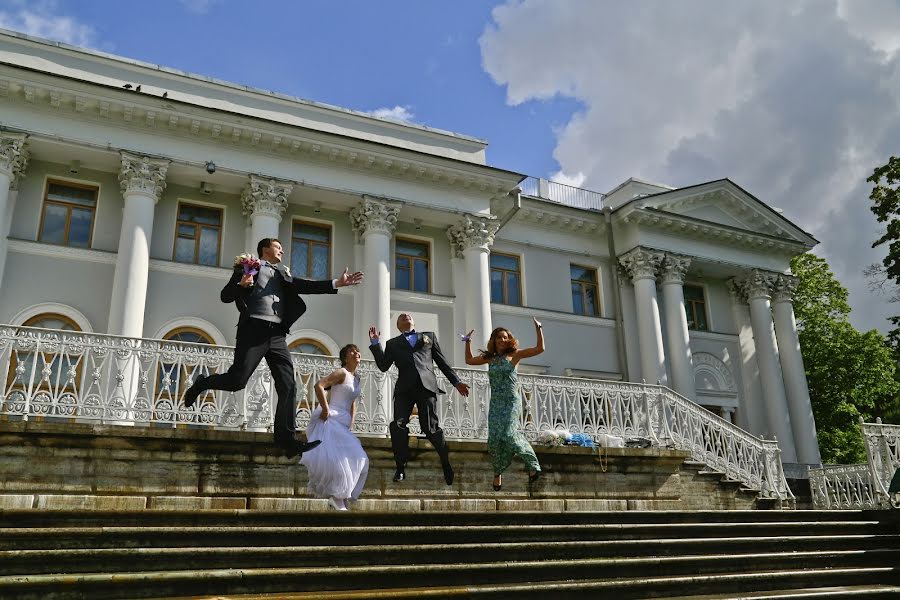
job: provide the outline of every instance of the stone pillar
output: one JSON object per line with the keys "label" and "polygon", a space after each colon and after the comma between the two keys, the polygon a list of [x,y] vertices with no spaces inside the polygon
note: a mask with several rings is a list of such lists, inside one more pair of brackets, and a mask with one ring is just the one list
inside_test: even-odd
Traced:
{"label": "stone pillar", "polygon": [[25,145],[27,134],[11,133],[0,133],[0,286],[2,286],[6,260],[8,240],[18,180],[23,173],[27,164],[28,156]]}
{"label": "stone pillar", "polygon": [[733,423],[733,416],[735,411],[734,407],[727,407],[721,406],[723,407],[719,407],[719,416],[730,423]]}
{"label": "stone pillar", "polygon": [[786,463],[797,463],[797,455],[779,359],[778,347],[775,335],[770,304],[770,293],[775,275],[754,268],[742,284],[750,306],[751,325],[753,333],[762,384],[769,436],[777,437],[782,453],[782,461]]}
{"label": "stone pillar", "polygon": [[465,331],[474,329],[472,344],[473,349],[486,348],[486,343],[493,328],[492,323],[490,287],[489,254],[498,226],[496,222],[483,218],[466,215],[461,222],[451,227],[447,234],[462,251],[465,273],[465,316],[466,320]]}
{"label": "stone pillar", "polygon": [[351,225],[363,243],[365,255],[365,279],[363,284],[363,309],[365,329],[374,324],[380,333],[382,344],[394,334],[394,325],[390,321],[390,241],[396,226],[400,205],[368,197],[364,197],[361,203],[350,211]]}
{"label": "stone pillar", "polygon": [[[368,328],[372,323],[366,321],[364,292],[365,288],[365,282],[359,286],[354,286],[343,289],[350,291],[353,295],[353,302],[354,310],[353,325],[354,329],[351,336],[352,341],[360,348],[364,350],[369,345],[368,332]],[[365,261],[365,249],[358,231],[353,231],[354,241],[353,261],[354,268],[350,270],[364,269]],[[362,353],[366,356],[365,352]]]}
{"label": "stone pillar", "polygon": [[248,216],[250,229],[249,240],[251,244],[250,252],[256,255],[256,246],[262,238],[278,238],[281,219],[287,205],[293,186],[292,182],[280,180],[263,178],[256,175],[250,175],[248,183],[242,194],[241,200],[244,214]]}
{"label": "stone pillar", "polygon": [[735,325],[738,335],[740,350],[740,367],[743,393],[740,406],[736,416],[736,424],[756,436],[764,436],[767,428],[764,412],[763,393],[760,383],[761,379],[746,296],[738,280],[730,279],[727,283],[732,302],[732,311]]}
{"label": "stone pillar", "polygon": [[149,252],[152,233],[155,207],[165,186],[165,179],[169,161],[121,152],[122,163],[119,179],[124,199],[124,208],[113,285],[107,333],[132,337],[142,337],[149,268]]}
{"label": "stone pillar", "polygon": [[775,280],[773,291],[773,310],[775,329],[792,428],[799,462],[805,464],[821,464],[821,459],[817,439],[814,419],[792,303],[792,297],[797,285],[797,278],[785,275],[778,275]]}
{"label": "stone pillar", "polygon": [[[454,228],[452,227],[446,232],[451,244],[451,270],[454,299],[453,312],[453,333],[467,333],[471,328],[467,326],[466,307],[468,295],[466,281],[466,267],[463,248],[456,240],[453,233]],[[465,346],[454,338],[453,349],[453,365],[460,368],[465,367]]]}
{"label": "stone pillar", "polygon": [[643,379],[649,384],[667,384],[665,361],[656,286],[656,272],[663,258],[663,253],[656,251],[638,247],[621,256],[619,260],[632,280],[635,293],[636,316],[640,346],[641,368]]}
{"label": "stone pillar", "polygon": [[662,262],[661,275],[661,284],[666,318],[667,340],[667,354],[672,374],[672,386],[677,393],[696,401],[696,396],[690,343],[683,288],[684,278],[690,263],[690,258],[667,253]]}

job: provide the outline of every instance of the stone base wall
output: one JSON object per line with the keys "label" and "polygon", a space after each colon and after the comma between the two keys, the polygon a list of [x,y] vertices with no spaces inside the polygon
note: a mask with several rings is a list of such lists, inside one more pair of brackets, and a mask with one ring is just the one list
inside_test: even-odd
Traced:
{"label": "stone base wall", "polygon": [[[276,453],[269,434],[195,429],[15,421],[0,423],[0,509],[214,509],[325,510],[325,501],[308,497],[306,469]],[[545,472],[537,484],[529,485],[522,464],[515,462],[503,478],[503,490],[495,493],[491,486],[492,472],[484,442],[450,442],[450,450],[457,478],[451,487],[445,484],[436,453],[424,438],[411,439],[411,458],[404,483],[393,483],[394,463],[388,438],[361,438],[371,462],[365,490],[355,510],[545,510],[712,510],[751,509],[766,504],[733,482],[723,482],[721,475],[704,473],[701,465],[689,462],[687,452],[661,449],[591,449],[575,447],[534,447]]]}

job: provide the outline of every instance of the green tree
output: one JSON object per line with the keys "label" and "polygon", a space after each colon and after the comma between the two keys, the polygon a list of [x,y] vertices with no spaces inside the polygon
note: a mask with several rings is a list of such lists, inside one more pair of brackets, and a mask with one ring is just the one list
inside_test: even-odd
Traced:
{"label": "green tree", "polygon": [[791,269],[798,278],[798,286],[794,296],[794,307],[823,463],[865,463],[865,452],[858,424],[860,416],[868,421],[882,415],[885,408],[896,406],[900,385],[895,378],[896,366],[891,350],[880,333],[875,330],[864,333],[858,331],[849,322],[848,292],[835,278],[824,259],[808,253],[793,258]]}

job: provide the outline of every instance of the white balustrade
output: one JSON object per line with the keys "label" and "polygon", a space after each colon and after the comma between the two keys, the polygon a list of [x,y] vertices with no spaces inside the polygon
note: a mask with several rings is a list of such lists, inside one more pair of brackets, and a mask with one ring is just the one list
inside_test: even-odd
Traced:
{"label": "white balustrade", "polygon": [[[118,422],[131,419],[135,425],[211,427],[218,429],[271,431],[275,392],[270,372],[261,364],[243,391],[205,393],[190,410],[179,401],[182,394],[198,375],[224,371],[232,362],[233,348],[227,347],[24,327],[0,326],[0,367],[5,375],[0,396],[0,418],[25,420],[37,417],[66,422]],[[543,430],[565,429],[572,433],[605,434],[646,439],[654,446],[687,450],[696,459],[770,498],[794,500],[785,480],[777,442],[758,439],[664,386],[523,374],[518,377],[525,407],[520,427],[526,437],[535,442]],[[470,386],[470,396],[463,397],[440,375],[438,380],[447,394],[439,396],[439,418],[447,440],[486,440],[490,388],[486,371],[460,368],[457,375]],[[361,436],[387,437],[396,372],[381,373],[372,361],[363,361],[358,370],[363,388],[353,429]],[[313,383],[339,366],[335,358],[293,353],[298,390],[297,428],[304,429],[315,405]],[[122,364],[137,364],[138,386],[124,386],[126,375],[120,371]],[[413,433],[421,432],[415,416],[409,426]]]}

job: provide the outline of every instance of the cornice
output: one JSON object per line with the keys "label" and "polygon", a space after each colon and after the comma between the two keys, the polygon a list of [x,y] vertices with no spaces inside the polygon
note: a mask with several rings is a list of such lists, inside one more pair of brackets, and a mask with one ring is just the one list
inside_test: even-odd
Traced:
{"label": "cornice", "polygon": [[800,241],[790,241],[772,236],[739,229],[694,218],[651,209],[633,208],[615,216],[616,222],[620,224],[631,224],[669,232],[698,239],[721,243],[738,244],[755,249],[772,251],[791,256],[804,252],[813,247]]}
{"label": "cornice", "polygon": [[34,241],[9,238],[7,248],[12,251],[37,256],[43,256],[52,258],[111,265],[115,265],[117,254],[110,252],[92,249],[48,244]]}
{"label": "cornice", "polygon": [[149,264],[149,270],[159,272],[196,277],[204,277],[214,279],[221,281],[226,280],[231,274],[231,269],[220,267],[183,263],[158,259],[150,259]]}
{"label": "cornice", "polygon": [[549,321],[595,326],[595,327],[612,328],[616,326],[615,320],[603,317],[587,316],[526,306],[514,306],[502,304],[491,303],[491,313],[504,314],[525,317],[540,317]]}
{"label": "cornice", "polygon": [[38,110],[63,114],[69,119],[103,123],[141,132],[146,132],[198,142],[244,149],[257,153],[329,164],[390,177],[494,195],[505,194],[517,185],[521,175],[486,166],[379,144],[375,142],[265,120],[182,103],[148,94],[100,87],[87,82],[73,81],[57,82],[55,76],[43,74],[29,81],[5,71],[15,66],[0,65],[0,103],[24,105]]}
{"label": "cornice", "polygon": [[523,207],[516,213],[515,219],[520,221],[567,232],[592,234],[603,228],[603,215],[595,216],[587,211],[573,208],[573,212],[554,210],[532,204]]}

